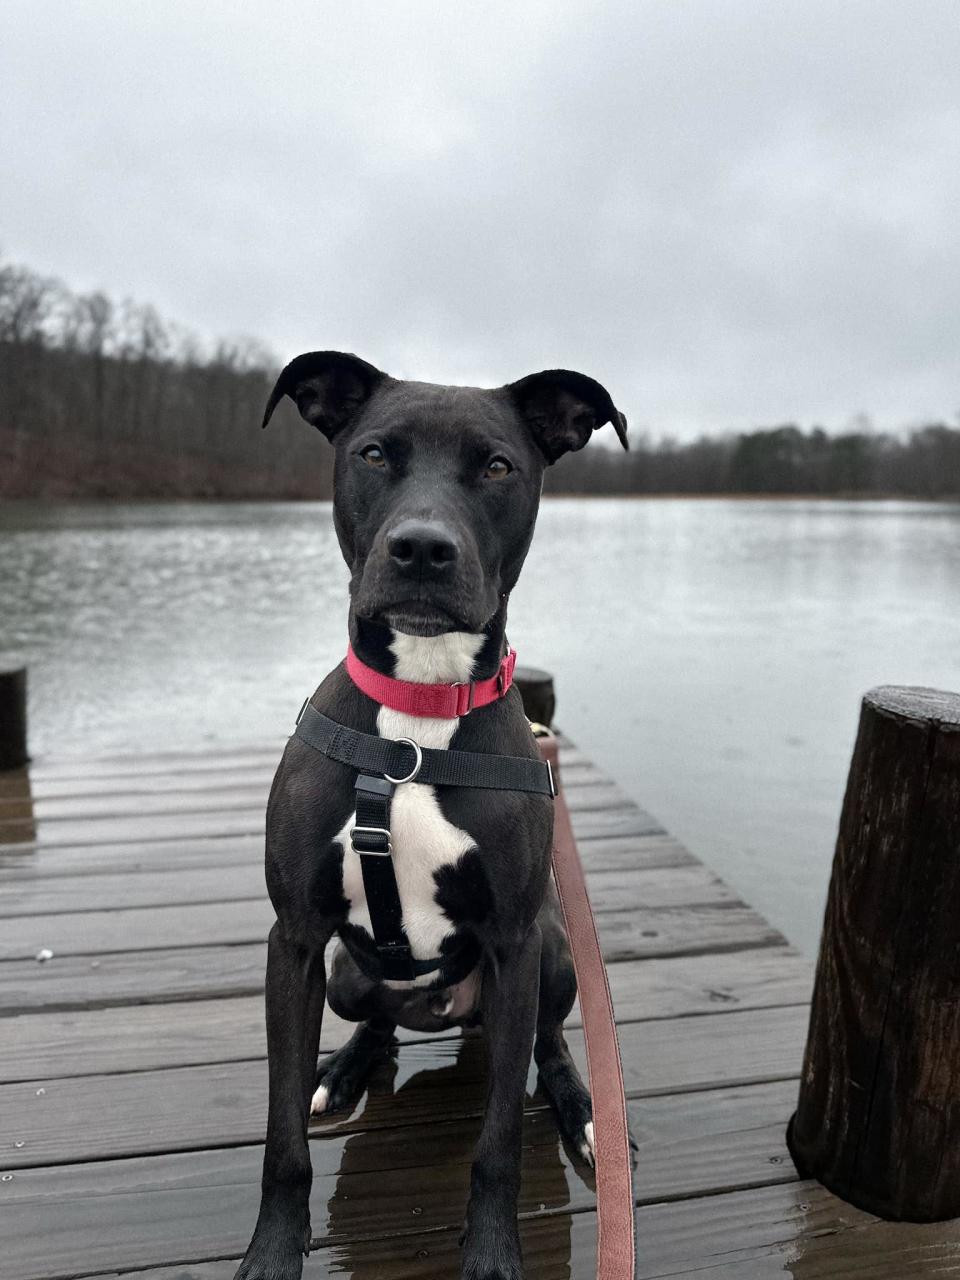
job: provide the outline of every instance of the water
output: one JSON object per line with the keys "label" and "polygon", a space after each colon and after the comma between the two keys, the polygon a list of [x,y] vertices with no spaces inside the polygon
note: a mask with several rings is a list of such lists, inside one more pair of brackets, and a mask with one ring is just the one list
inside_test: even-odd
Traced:
{"label": "water", "polygon": [[[530,558],[512,603],[510,635],[524,662],[549,668],[557,677],[560,723],[599,764],[807,952],[815,951],[841,798],[862,692],[878,682],[960,687],[960,504],[691,500],[564,500],[545,503]],[[0,653],[30,664],[31,745],[35,755],[281,741],[302,699],[343,655],[347,583],[326,504],[186,504],[6,506],[0,512]]]}

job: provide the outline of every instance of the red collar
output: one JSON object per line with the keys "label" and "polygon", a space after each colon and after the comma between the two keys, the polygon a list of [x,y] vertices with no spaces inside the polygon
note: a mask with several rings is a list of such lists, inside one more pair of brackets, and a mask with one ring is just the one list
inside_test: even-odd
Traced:
{"label": "red collar", "polygon": [[517,653],[511,648],[502,660],[497,674],[489,679],[467,683],[441,684],[423,684],[396,679],[382,674],[360,660],[349,645],[346,660],[347,673],[359,689],[375,701],[390,708],[415,716],[437,718],[455,718],[465,715],[473,709],[487,705],[503,697],[512,685]]}

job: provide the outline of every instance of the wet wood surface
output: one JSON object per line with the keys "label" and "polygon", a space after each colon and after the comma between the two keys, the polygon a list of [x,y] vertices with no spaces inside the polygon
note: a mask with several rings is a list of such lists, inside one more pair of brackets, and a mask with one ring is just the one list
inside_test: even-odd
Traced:
{"label": "wet wood surface", "polygon": [[[266,1063],[263,1057],[192,1066],[42,1079],[43,1093],[37,1094],[38,1078],[0,1085],[0,1132],[11,1135],[10,1144],[0,1150],[0,1168],[117,1157],[149,1148],[151,1152],[186,1150],[253,1141],[264,1131],[266,1116]],[[631,1098],[796,1078],[807,1016],[801,1006],[660,1021],[623,1024],[620,1036],[626,1090]],[[441,1110],[448,1117],[479,1113],[483,1104],[483,1060],[478,1039],[450,1035],[402,1044],[396,1063],[386,1064],[357,1116],[336,1119],[334,1127],[406,1125]],[[567,1037],[574,1057],[584,1070],[582,1031],[573,1028]],[[150,1100],[149,1118],[144,1112],[144,1099]]]}
{"label": "wet wood surface", "polygon": [[881,687],[865,694],[841,819],[823,933],[799,1103],[790,1134],[797,1165],[853,1203],[887,1218],[934,1222],[960,1216],[960,1000],[957,993],[960,938],[960,695],[923,689]]}
{"label": "wet wood surface", "polygon": [[[192,1000],[187,990],[177,1008],[168,1008],[169,992],[155,1003],[136,1005],[127,1000],[104,1008],[39,1012],[5,1020],[0,1082],[50,1077],[144,1070],[260,1057],[264,1053],[263,996],[238,993],[228,998],[205,998],[201,955],[194,988],[202,997]],[[781,947],[727,954],[658,959],[609,967],[610,986],[621,1021],[667,1020],[685,1015],[806,1005],[812,975],[811,968]],[[325,1047],[336,1048],[352,1028],[327,1010],[321,1039]],[[259,946],[249,960],[248,982],[255,990],[258,978],[262,983],[265,949]],[[231,949],[211,949],[226,967]],[[580,1025],[576,1006],[569,1025]],[[409,1040],[420,1037],[400,1031]]]}
{"label": "wet wood surface", "polygon": [[[124,871],[97,875],[65,874],[31,878],[23,867],[19,881],[6,882],[0,905],[0,917],[80,913],[251,900],[260,901],[264,898],[264,874],[259,860],[230,868],[230,876],[225,876],[222,868],[144,871],[136,876]],[[617,909],[720,905],[738,902],[737,895],[714,875],[696,864],[661,868],[655,877],[644,867],[589,871],[590,891],[595,913]]]}
{"label": "wet wood surface", "polygon": [[[271,920],[262,883],[262,805],[279,749],[256,744],[231,751],[40,761],[27,773],[0,775],[0,1274],[22,1280],[125,1276],[132,1280],[231,1280],[255,1219],[266,1100],[262,997],[265,934]],[[620,1032],[632,1127],[641,1147],[638,1180],[641,1276],[872,1277],[960,1274],[957,1234],[942,1227],[890,1227],[798,1179],[784,1147],[784,1127],[795,1101],[813,969],[779,935],[567,742],[563,744],[564,778],[603,938]],[[483,1106],[484,1068],[477,1037],[401,1035],[398,1050],[376,1073],[355,1112],[312,1124],[314,1252],[303,1275],[380,1280],[455,1280],[472,1145]],[[529,1280],[588,1280],[594,1275],[594,1177],[562,1143],[531,1071],[528,1086],[521,1212]],[[352,1029],[327,1011],[323,1047],[340,1045]],[[584,1048],[576,1008],[570,1020],[570,1047],[582,1064]],[[43,946],[55,953],[46,963],[34,958]]]}

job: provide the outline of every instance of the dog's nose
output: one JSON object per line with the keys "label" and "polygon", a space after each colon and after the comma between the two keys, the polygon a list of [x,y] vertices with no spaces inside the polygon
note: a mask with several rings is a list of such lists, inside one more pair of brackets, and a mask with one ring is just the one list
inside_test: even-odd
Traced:
{"label": "dog's nose", "polygon": [[435,579],[447,576],[453,572],[459,554],[457,544],[449,530],[440,523],[410,519],[401,522],[387,535],[387,548],[394,565],[405,575],[422,579]]}

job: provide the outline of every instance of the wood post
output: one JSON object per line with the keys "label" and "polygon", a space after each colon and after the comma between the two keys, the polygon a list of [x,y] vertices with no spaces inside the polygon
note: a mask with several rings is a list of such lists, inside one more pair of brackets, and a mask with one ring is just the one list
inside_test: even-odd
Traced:
{"label": "wood post", "polygon": [[550,727],[555,711],[556,704],[553,677],[545,671],[528,667],[517,667],[514,674],[514,681],[520,691],[526,716],[530,721]]}
{"label": "wood post", "polygon": [[847,1201],[890,1220],[937,1221],[960,1216],[960,695],[919,688],[881,687],[866,694],[844,802],[827,905],[797,1110],[788,1129],[789,1147],[801,1176],[812,1176]]}
{"label": "wood post", "polygon": [[21,768],[28,761],[27,740],[26,667],[10,669],[0,669],[0,771]]}

